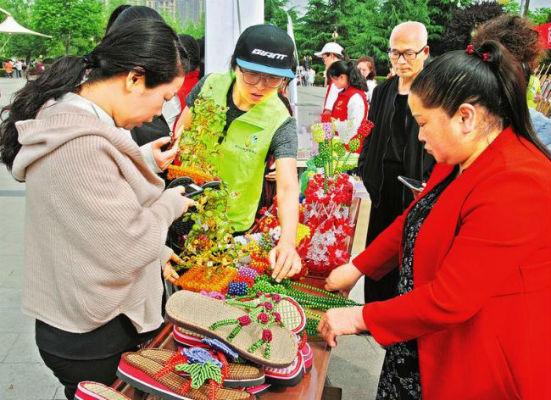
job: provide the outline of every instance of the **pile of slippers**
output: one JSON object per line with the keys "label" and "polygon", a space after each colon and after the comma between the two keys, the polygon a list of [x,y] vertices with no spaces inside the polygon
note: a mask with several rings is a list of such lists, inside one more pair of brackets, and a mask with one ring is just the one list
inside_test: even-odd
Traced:
{"label": "pile of slippers", "polygon": [[[176,351],[161,349],[144,349],[123,354],[116,373],[119,378],[140,391],[168,400],[249,400],[264,392],[271,386],[295,386],[313,366],[313,354],[305,335],[306,316],[301,306],[292,298],[276,294],[263,294],[253,299],[241,300],[222,300],[187,291],[179,291],[171,296],[166,305],[166,314],[169,320],[174,323],[173,338],[178,346]],[[80,382],[75,399],[80,400],[104,399],[113,400],[127,400],[127,397],[104,385],[93,382]]]}

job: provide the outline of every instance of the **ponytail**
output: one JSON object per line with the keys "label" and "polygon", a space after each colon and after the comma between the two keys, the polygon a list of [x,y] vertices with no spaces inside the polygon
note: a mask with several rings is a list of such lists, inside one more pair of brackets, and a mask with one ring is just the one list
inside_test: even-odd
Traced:
{"label": "ponytail", "polygon": [[172,81],[186,66],[185,52],[179,50],[178,38],[172,29],[162,21],[142,19],[119,26],[103,38],[99,45],[89,54],[83,57],[67,56],[56,61],[36,81],[29,81],[15,96],[13,103],[2,110],[2,117],[6,111],[10,113],[0,123],[0,160],[11,171],[14,159],[21,147],[15,122],[36,118],[41,107],[50,99],[57,99],[70,92],[78,92],[79,86],[85,81],[89,84],[133,71],[144,73],[146,87],[150,88]]}
{"label": "ponytail", "polygon": [[366,81],[361,74],[353,62],[337,61],[330,65],[327,71],[327,75],[329,78],[333,77],[337,77],[344,74],[348,77],[349,85],[350,86],[363,91],[367,91],[368,90]]}
{"label": "ponytail", "polygon": [[527,83],[521,66],[503,46],[495,41],[485,41],[476,48],[472,44],[468,46],[466,51],[453,51],[440,56],[425,67],[412,84],[411,92],[419,96],[426,108],[442,108],[450,117],[454,115],[462,103],[478,104],[486,108],[489,113],[502,121],[503,126],[511,125],[515,133],[531,142],[551,160],[551,154],[538,138],[531,123],[526,98],[526,91]]}
{"label": "ponytail", "polygon": [[35,118],[42,105],[49,99],[57,99],[67,93],[75,90],[82,81],[86,69],[86,65],[81,57],[67,56],[58,60],[34,81],[30,81],[20,90],[16,94],[13,103],[2,109],[2,114],[9,113],[7,117],[0,125],[0,159],[10,170],[21,145],[18,140],[18,133],[14,123],[18,121]]}

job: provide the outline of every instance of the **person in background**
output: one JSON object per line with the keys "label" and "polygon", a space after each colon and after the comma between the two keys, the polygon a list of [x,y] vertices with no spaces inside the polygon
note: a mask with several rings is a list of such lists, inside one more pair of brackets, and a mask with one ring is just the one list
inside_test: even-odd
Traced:
{"label": "person in background", "polygon": [[[245,232],[252,226],[260,199],[265,172],[267,154],[273,154],[275,158],[275,175],[281,236],[277,246],[270,253],[273,278],[279,280],[297,273],[301,270],[301,260],[296,251],[295,243],[298,224],[298,202],[299,192],[296,165],[298,142],[295,119],[291,117],[286,103],[280,94],[287,81],[295,78],[294,44],[290,37],[281,29],[268,24],[250,26],[239,36],[230,64],[232,69],[224,74],[215,73],[205,76],[188,95],[180,126],[176,129],[177,134],[190,127],[193,119],[192,109],[199,95],[212,98],[217,104],[227,107],[225,128],[218,140],[218,155],[209,159],[232,194],[228,202],[228,219],[235,232]],[[270,57],[274,53],[281,54],[278,58]]]}
{"label": "person in background", "polygon": [[22,78],[22,64],[21,60],[17,59],[14,64],[15,77],[18,78]]}
{"label": "person in background", "polygon": [[26,183],[25,247],[22,310],[36,321],[36,343],[42,359],[64,386],[66,399],[73,399],[79,381],[91,380],[110,385],[115,380],[118,363],[123,352],[132,351],[156,334],[163,321],[161,304],[164,287],[159,275],[163,269],[165,279],[174,280],[169,263],[179,259],[164,245],[169,225],[195,203],[183,196],[183,186],[164,191],[164,183],[146,165],[135,142],[131,139],[129,130],[148,121],[160,112],[164,102],[174,97],[182,83],[186,60],[181,58],[177,35],[162,21],[140,19],[123,25],[107,34],[87,56],[63,56],[34,81],[29,81],[15,96],[7,117],[0,125],[0,158],[15,178]]}
{"label": "person in background", "polygon": [[189,35],[184,35],[182,34],[178,36],[180,41],[188,56],[190,64],[188,72],[185,77],[184,83],[178,92],[178,98],[180,102],[180,109],[181,111],[186,107],[185,100],[191,90],[198,82],[200,78],[200,65],[202,56],[199,44],[196,39]]}
{"label": "person in background", "polygon": [[337,61],[330,66],[327,71],[327,75],[336,87],[341,90],[333,107],[331,118],[341,121],[349,120],[352,121],[354,134],[353,138],[357,137],[361,139],[359,151],[360,151],[363,143],[363,139],[367,134],[367,127],[368,103],[366,94],[367,86],[364,78],[353,62]]}
{"label": "person in background", "polygon": [[316,73],[314,69],[312,67],[308,67],[307,71],[308,73],[307,79],[308,83],[308,86],[314,86]]}
{"label": "person in background", "polygon": [[411,87],[408,102],[419,127],[419,139],[438,162],[422,195],[351,263],[332,270],[325,287],[331,290],[349,290],[362,274],[378,279],[400,263],[400,276],[397,297],[355,308],[329,310],[321,320],[319,330],[331,347],[338,335],[368,332],[387,349],[378,387],[377,399],[481,399],[490,400],[551,399],[551,386],[545,384],[551,375],[551,319],[548,314],[551,301],[551,167],[551,154],[539,141],[532,127],[525,98],[526,84],[520,64],[497,41],[483,41],[477,46],[444,54],[431,62],[417,77]]}
{"label": "person in background", "polygon": [[[345,59],[344,48],[335,42],[329,42],[324,45],[321,51],[314,53],[316,56],[321,58],[325,66],[325,72],[334,62]],[[329,122],[332,109],[340,91],[337,87],[332,84],[326,73],[326,82],[327,88],[322,111],[321,118],[322,122]]]}
{"label": "person in background", "polygon": [[[408,103],[408,97],[413,80],[422,71],[425,59],[430,55],[427,43],[428,34],[424,24],[410,21],[395,26],[390,37],[388,54],[397,76],[386,81],[375,88],[370,106],[368,119],[375,124],[370,134],[366,139],[359,158],[358,171],[369,194],[372,202],[366,241],[366,247],[403,212],[414,198],[412,192],[396,179],[400,175],[423,181],[428,175],[434,163],[434,159],[427,154],[418,138],[419,127],[411,113]],[[384,300],[395,296],[398,280],[398,270],[394,270],[378,281],[365,277],[365,302]]]}
{"label": "person in background", "polygon": [[[504,14],[488,21],[477,28],[473,37],[472,41],[475,46],[486,40],[494,40],[498,41],[521,63],[524,73],[524,78],[531,82],[533,78],[537,78],[532,73],[545,53],[538,33],[528,19],[507,14]],[[551,150],[551,119],[536,110],[529,93],[530,84],[527,93],[527,98],[531,120],[535,130],[542,142]]]}
{"label": "person in background", "polygon": [[373,58],[368,56],[364,56],[356,59],[356,65],[362,75],[366,81],[367,87],[368,88],[366,93],[369,103],[371,100],[374,88],[377,86],[376,79],[376,70],[375,63]]}
{"label": "person in background", "polygon": [[9,78],[13,78],[14,69],[13,64],[11,60],[7,60],[4,64],[3,66],[7,77]]}

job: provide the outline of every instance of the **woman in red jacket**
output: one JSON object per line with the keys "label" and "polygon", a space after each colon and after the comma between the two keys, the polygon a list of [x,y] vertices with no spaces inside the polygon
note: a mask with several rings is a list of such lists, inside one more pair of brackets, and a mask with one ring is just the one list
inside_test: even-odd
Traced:
{"label": "woman in red jacket", "polygon": [[361,153],[361,145],[365,137],[370,131],[367,123],[368,107],[368,103],[366,94],[367,88],[367,83],[353,62],[338,61],[331,64],[327,71],[327,75],[331,81],[340,91],[331,112],[331,118],[336,120],[343,121],[350,120],[352,123],[351,131],[353,132],[352,138],[360,138],[360,146],[357,152]]}
{"label": "woman in red jacket", "polygon": [[419,137],[438,162],[422,196],[416,201],[362,253],[351,262],[336,269],[328,278],[326,286],[331,290],[348,290],[363,274],[378,280],[400,261],[399,297],[355,308],[328,310],[318,329],[329,344],[334,347],[336,336],[368,331],[387,351],[376,398],[471,399],[551,399],[551,387],[546,384],[551,376],[551,231],[551,156],[537,138],[531,125],[525,100],[526,82],[521,77],[521,67],[498,42],[488,41],[475,48],[447,53],[434,61],[423,70],[412,85],[409,105],[420,127]]}

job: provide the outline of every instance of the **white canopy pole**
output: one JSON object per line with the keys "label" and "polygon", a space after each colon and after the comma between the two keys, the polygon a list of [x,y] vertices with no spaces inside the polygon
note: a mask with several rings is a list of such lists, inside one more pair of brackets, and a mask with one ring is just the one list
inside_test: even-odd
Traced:
{"label": "white canopy pole", "polygon": [[229,71],[230,61],[237,40],[241,32],[251,25],[264,23],[264,2],[259,0],[205,0],[206,4],[205,21],[205,73]]}

